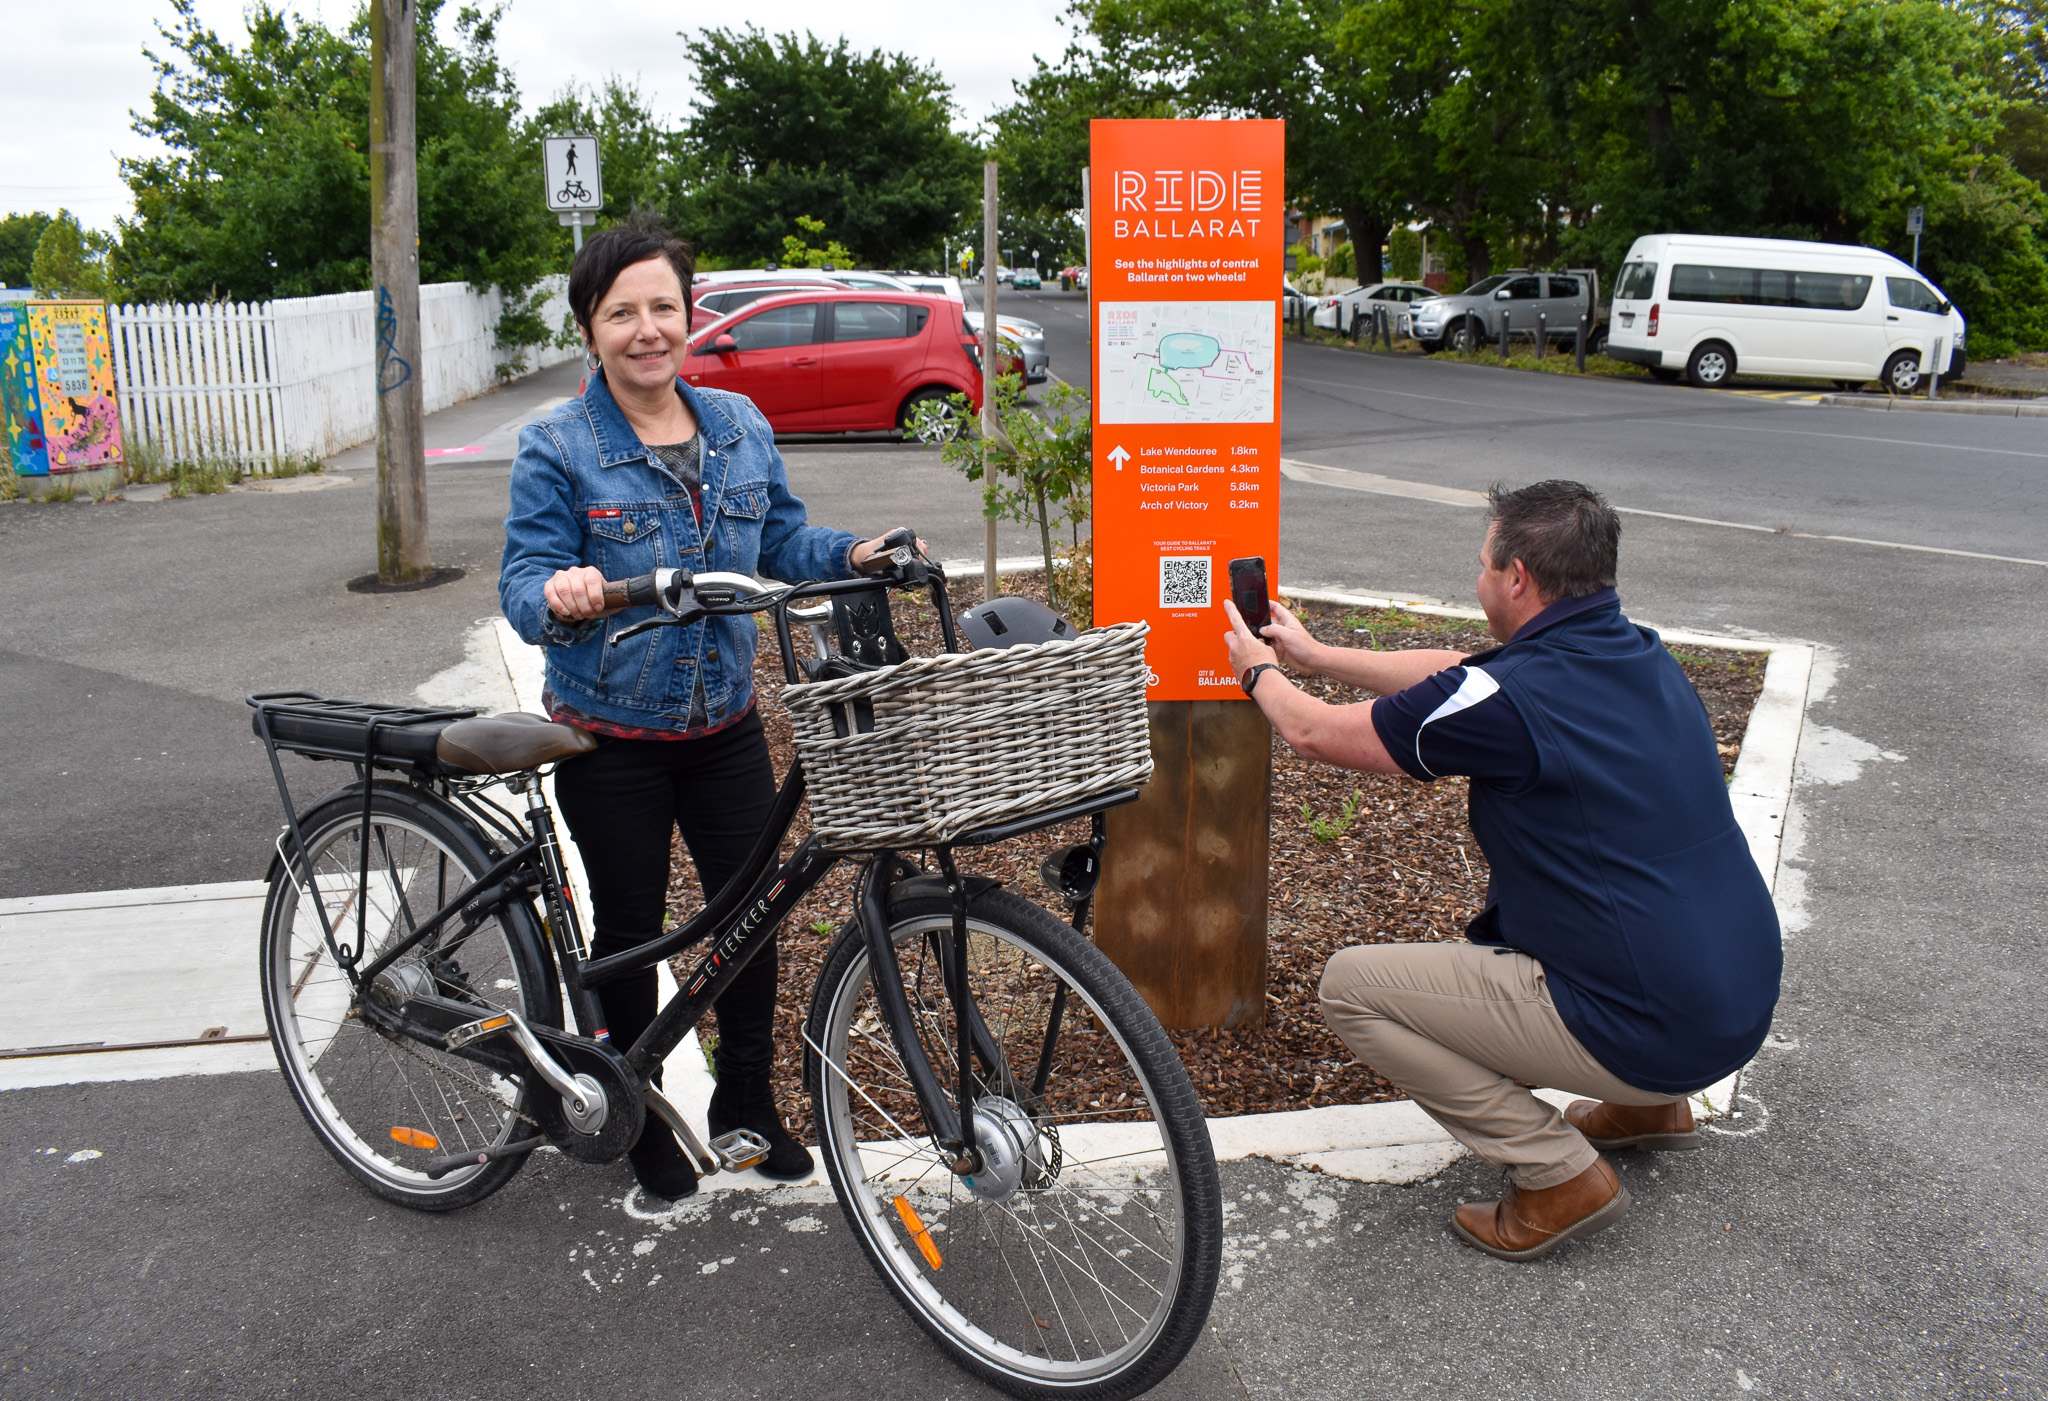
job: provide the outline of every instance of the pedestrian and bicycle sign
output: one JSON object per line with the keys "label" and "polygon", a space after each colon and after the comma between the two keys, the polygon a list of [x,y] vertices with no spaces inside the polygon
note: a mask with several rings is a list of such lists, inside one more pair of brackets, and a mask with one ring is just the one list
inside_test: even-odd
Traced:
{"label": "pedestrian and bicycle sign", "polygon": [[596,138],[587,134],[544,138],[544,159],[547,208],[557,213],[574,213],[599,210],[603,203],[599,152]]}

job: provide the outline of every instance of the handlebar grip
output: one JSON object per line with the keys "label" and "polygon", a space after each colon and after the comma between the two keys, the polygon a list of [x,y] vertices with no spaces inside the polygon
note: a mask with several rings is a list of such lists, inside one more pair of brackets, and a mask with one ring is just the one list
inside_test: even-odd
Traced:
{"label": "handlebar grip", "polygon": [[656,573],[650,572],[625,581],[606,580],[603,587],[603,594],[608,602],[622,603],[626,606],[645,606],[654,604],[659,600]]}

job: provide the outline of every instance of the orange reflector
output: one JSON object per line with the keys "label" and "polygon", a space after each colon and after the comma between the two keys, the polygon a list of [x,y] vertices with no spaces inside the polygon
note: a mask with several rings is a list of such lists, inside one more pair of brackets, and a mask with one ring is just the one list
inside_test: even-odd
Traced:
{"label": "orange reflector", "polygon": [[894,1204],[904,1225],[930,1266],[935,1270],[942,1268],[943,1259],[930,1234],[918,1214],[903,1195],[894,1197]]}
{"label": "orange reflector", "polygon": [[483,1021],[478,1024],[477,1029],[479,1034],[495,1031],[510,1025],[512,1020],[510,1014],[501,1014],[495,1017]]}
{"label": "orange reflector", "polygon": [[399,1126],[390,1129],[390,1137],[397,1142],[412,1147],[424,1150],[433,1150],[439,1148],[439,1141],[433,1134],[407,1127]]}

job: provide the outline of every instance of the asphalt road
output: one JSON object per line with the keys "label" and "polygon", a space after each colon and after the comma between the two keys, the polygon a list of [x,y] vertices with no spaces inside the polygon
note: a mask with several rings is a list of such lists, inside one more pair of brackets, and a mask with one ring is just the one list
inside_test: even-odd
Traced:
{"label": "asphalt road", "polygon": [[[1807,536],[2048,559],[2048,436],[2027,420],[1862,414],[1660,386],[1596,383],[1291,346],[1285,361],[1286,450],[1294,459],[1448,489],[1571,474],[1624,506],[1764,529],[1628,515],[1620,584],[1630,613],[1660,623],[1805,639],[1822,647],[1780,881],[1788,960],[1776,1034],[1745,1082],[1744,1114],[1696,1155],[1621,1161],[1638,1204],[1616,1228],[1531,1267],[1482,1259],[1443,1230],[1455,1201],[1495,1195],[1494,1177],[1468,1160],[1411,1189],[1348,1185],[1254,1162],[1228,1167],[1232,1242],[1211,1336],[1162,1396],[2048,1396],[2044,1301],[2042,978],[2048,761],[2048,568]],[[0,1182],[7,1266],[0,1291],[0,1395],[638,1393],[665,1386],[692,1395],[980,1395],[936,1358],[870,1279],[831,1203],[722,1198],[656,1223],[626,1213],[623,1172],[540,1162],[484,1207],[449,1218],[402,1217],[352,1189],[296,1120],[274,1076],[249,1076],[0,1094]],[[431,470],[436,556],[476,570],[460,583],[421,594],[364,597],[341,586],[369,566],[371,498],[367,486],[141,505],[0,508],[0,557],[29,600],[0,619],[0,683],[16,723],[0,734],[0,894],[257,875],[277,818],[238,697],[266,684],[399,696],[462,660],[465,629],[488,613],[506,464],[474,460]],[[1471,508],[1290,479],[1284,486],[1281,579],[1468,600],[1481,519]],[[817,519],[914,522],[947,554],[979,548],[973,489],[913,449],[791,445],[790,474]],[[1056,320],[1060,297],[1005,297],[1047,325],[1057,374],[1079,379],[1081,322]],[[526,384],[471,412],[469,442],[546,388]]]}

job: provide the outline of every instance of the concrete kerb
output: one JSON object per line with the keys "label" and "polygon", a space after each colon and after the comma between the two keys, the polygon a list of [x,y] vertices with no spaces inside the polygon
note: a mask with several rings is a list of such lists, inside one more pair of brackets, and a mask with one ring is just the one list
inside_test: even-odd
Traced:
{"label": "concrete kerb", "polygon": [[[1259,1157],[1356,1181],[1400,1185],[1428,1179],[1468,1151],[1410,1101],[1397,1101],[1213,1118],[1208,1122],[1216,1155],[1222,1161]],[[1775,890],[1782,837],[1815,649],[1806,643],[1659,629],[1667,643],[1768,653],[1764,686],[1751,714],[1730,788],[1735,813],[1766,882]],[[1397,608],[1432,616],[1477,620],[1484,614],[1429,598],[1280,587],[1282,598],[1375,608]],[[669,1091],[694,1121],[701,1122],[713,1084],[693,1037],[670,1063]],[[498,636],[521,708],[539,710],[540,650],[522,642],[504,620],[497,621]],[[1704,1123],[1734,1113],[1740,1072],[1692,1096],[1695,1117]],[[753,1172],[707,1178],[704,1189],[760,1191],[828,1184],[822,1167],[796,1184],[776,1182]],[[998,559],[999,575],[1042,571],[1039,558]],[[981,560],[948,560],[944,566],[954,578],[979,573]],[[572,880],[585,910],[590,908],[580,865],[572,856]],[[1546,1088],[1538,1096],[1561,1107],[1575,1096]],[[673,983],[663,965],[665,995]]]}
{"label": "concrete kerb", "polygon": [[1953,413],[2006,417],[2048,417],[2048,399],[2021,400],[1951,399],[1930,399],[1857,394],[1824,394],[1817,401],[1819,406],[1855,408],[1867,410]]}

